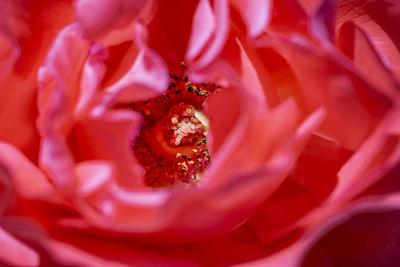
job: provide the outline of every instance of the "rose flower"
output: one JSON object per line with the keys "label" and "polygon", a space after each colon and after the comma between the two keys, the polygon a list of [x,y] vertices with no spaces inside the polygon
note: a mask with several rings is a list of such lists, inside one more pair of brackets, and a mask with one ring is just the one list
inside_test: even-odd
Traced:
{"label": "rose flower", "polygon": [[400,132],[400,37],[396,28],[400,21],[400,6],[396,1],[318,0],[252,0],[148,1],[144,0],[8,1],[0,1],[0,79],[1,83],[0,148],[1,213],[0,222],[0,264],[8,266],[265,266],[391,266],[399,264],[400,232],[399,136]]}

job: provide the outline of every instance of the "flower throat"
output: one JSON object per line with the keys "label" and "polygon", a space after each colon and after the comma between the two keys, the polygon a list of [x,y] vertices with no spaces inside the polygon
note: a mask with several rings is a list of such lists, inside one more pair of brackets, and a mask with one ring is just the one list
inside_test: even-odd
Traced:
{"label": "flower throat", "polygon": [[132,144],[132,148],[135,156],[145,170],[145,182],[147,186],[156,187],[167,186],[181,183],[187,186],[195,186],[200,179],[202,172],[208,167],[210,160],[207,143],[208,120],[203,113],[203,109],[209,96],[221,88],[212,83],[194,83],[188,80],[185,66],[182,62],[182,71],[181,75],[170,74],[170,85],[167,93],[153,99],[129,104],[130,108],[142,114],[144,118],[143,126]]}

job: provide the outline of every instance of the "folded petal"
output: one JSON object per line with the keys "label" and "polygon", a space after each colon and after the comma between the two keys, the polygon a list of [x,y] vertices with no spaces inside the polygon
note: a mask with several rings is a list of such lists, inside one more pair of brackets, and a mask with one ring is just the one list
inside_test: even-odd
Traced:
{"label": "folded petal", "polygon": [[242,17],[246,24],[248,35],[251,38],[256,38],[265,31],[269,23],[271,18],[272,4],[270,0],[259,0],[255,1],[243,0],[234,0],[233,3],[241,14]]}

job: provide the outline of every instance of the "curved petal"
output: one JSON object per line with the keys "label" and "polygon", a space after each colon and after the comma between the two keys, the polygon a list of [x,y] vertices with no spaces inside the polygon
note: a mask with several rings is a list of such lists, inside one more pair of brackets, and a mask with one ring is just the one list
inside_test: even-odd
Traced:
{"label": "curved petal", "polygon": [[153,1],[141,0],[130,1],[124,0],[108,0],[99,2],[92,0],[80,0],[76,2],[75,7],[77,22],[83,33],[89,39],[102,42],[105,45],[110,45],[122,42],[130,39],[133,32],[132,23],[140,18],[147,20],[151,17],[151,13],[145,12],[153,5]]}
{"label": "curved petal", "polygon": [[75,126],[69,137],[69,139],[75,159],[80,162],[90,160],[106,160],[114,162],[116,174],[115,178],[123,185],[128,187],[143,186],[142,176],[143,172],[142,167],[135,161],[131,148],[132,137],[133,139],[141,124],[142,118],[137,114],[130,111],[118,110],[108,112],[99,116],[91,116]]}
{"label": "curved petal", "polygon": [[143,25],[137,24],[135,26],[135,41],[139,48],[139,52],[132,66],[125,75],[114,84],[105,89],[106,92],[115,96],[116,98],[112,100],[117,102],[122,101],[126,103],[146,99],[154,96],[163,92],[167,89],[168,81],[167,69],[166,65],[159,55],[154,51],[147,47],[145,41],[147,32]]}
{"label": "curved petal", "polygon": [[33,250],[11,235],[5,231],[0,227],[0,245],[3,249],[0,249],[0,261],[9,264],[13,266],[39,266],[40,260],[38,253]]}
{"label": "curved petal", "polygon": [[[240,265],[241,266],[277,266],[281,265],[288,266],[297,266],[301,265],[314,245],[329,232],[336,227],[340,227],[341,223],[345,222],[358,214],[367,213],[375,213],[375,217],[379,220],[385,220],[376,213],[383,212],[398,212],[400,208],[400,197],[397,193],[383,198],[368,198],[354,203],[346,207],[339,208],[335,206],[321,208],[311,214],[308,221],[311,225],[307,226],[304,233],[299,239],[287,247],[274,254],[261,259]],[[374,248],[374,252],[370,252],[371,258],[376,257],[379,259],[380,255],[376,253]],[[393,228],[381,229],[383,234],[393,230]],[[326,265],[330,261],[318,261],[318,265]],[[353,251],[355,256],[358,253],[357,248],[352,247],[349,251]],[[362,235],[365,236],[365,231]],[[317,260],[324,260],[320,258]],[[362,257],[365,259],[365,255]]]}
{"label": "curved petal", "polygon": [[53,188],[47,179],[39,169],[27,159],[25,155],[24,155],[14,147],[11,145],[0,141],[0,162],[1,166],[7,170],[8,174],[16,187],[16,191],[22,196],[26,198],[32,199],[37,198],[44,198],[53,192]]}
{"label": "curved petal", "polygon": [[39,71],[38,75],[39,85],[41,89],[38,100],[39,116],[37,122],[37,126],[42,137],[40,156],[40,165],[50,176],[54,181],[57,186],[66,186],[74,183],[73,166],[73,159],[65,140],[67,134],[70,130],[73,124],[73,111],[79,96],[79,90],[80,74],[89,50],[89,45],[87,41],[82,39],[74,24],[63,30],[55,41],[43,67]]}
{"label": "curved petal", "polygon": [[334,36],[336,13],[339,2],[338,0],[321,0],[315,10],[312,14],[310,20],[310,29],[313,35],[323,44],[327,47],[331,46],[334,40]]}
{"label": "curved petal", "polygon": [[246,24],[248,36],[251,38],[255,38],[262,34],[266,29],[271,19],[272,4],[272,0],[258,0],[254,1],[244,0],[234,0],[233,3],[241,14],[242,17]]}
{"label": "curved petal", "polygon": [[196,58],[192,58],[188,57],[186,61],[192,62],[193,69],[198,70],[202,69],[206,67],[218,56],[222,49],[225,44],[226,40],[228,36],[229,28],[229,6],[227,0],[218,0],[214,2],[214,8],[216,25],[215,30],[213,37],[210,41],[203,53]]}
{"label": "curved petal", "polygon": [[191,36],[188,44],[188,48],[186,54],[186,58],[192,59],[198,56],[204,48],[206,44],[211,38],[215,31],[216,23],[214,14],[212,9],[208,0],[200,0],[195,13],[193,17],[193,21],[192,25]]}
{"label": "curved petal", "polygon": [[[37,92],[36,73],[58,31],[73,20],[72,1],[57,1],[39,0],[34,3],[27,1],[1,1],[0,6],[0,58],[1,77],[0,118],[0,124],[2,128],[0,135],[0,139],[11,143],[23,151],[32,161],[37,162],[39,143],[39,137],[34,122],[37,116],[36,98]],[[8,71],[4,69],[7,65]]]}
{"label": "curved petal", "polygon": [[[328,111],[328,117],[325,124],[324,132],[338,141],[346,148],[352,150],[358,147],[393,105],[392,101],[384,94],[379,89],[372,86],[351,66],[339,56],[335,53],[331,54],[327,54],[314,49],[305,39],[301,39],[306,43],[301,44],[293,38],[277,43],[275,49],[284,55],[292,67],[299,81],[301,88],[302,97],[309,111],[321,105],[326,106]],[[353,131],[347,131],[350,127]],[[313,75],[317,73],[320,75]]]}
{"label": "curved petal", "polygon": [[[367,33],[354,22],[348,22],[341,25],[337,40],[339,48],[346,56],[350,58],[357,69],[361,71],[365,78],[371,81],[377,88],[381,87],[387,95],[394,95],[391,97],[395,98],[395,93],[400,90],[399,79],[390,68],[390,63],[388,63],[386,57],[379,54]],[[374,75],[370,75],[370,73],[374,73]]]}
{"label": "curved petal", "polygon": [[342,24],[348,21],[353,21],[365,31],[378,51],[381,57],[385,57],[385,61],[396,74],[396,75],[400,75],[400,53],[399,51],[400,37],[395,26],[399,23],[399,8],[396,9],[396,3],[389,1],[371,1],[349,0],[341,1],[339,6],[336,27],[340,28]]}

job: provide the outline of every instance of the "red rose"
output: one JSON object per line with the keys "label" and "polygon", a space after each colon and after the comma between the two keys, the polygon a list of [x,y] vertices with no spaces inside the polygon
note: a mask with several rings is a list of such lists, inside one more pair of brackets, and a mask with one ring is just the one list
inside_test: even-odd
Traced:
{"label": "red rose", "polygon": [[16,266],[105,266],[160,265],[164,266],[233,265],[237,264],[266,266],[373,265],[394,265],[398,264],[400,201],[397,174],[399,170],[399,40],[395,26],[399,19],[400,7],[395,1],[349,1],[243,0],[155,1],[131,0],[109,1],[79,0],[74,3],[69,1],[1,2],[0,61],[2,89],[0,164],[2,199],[0,229],[0,263]]}

